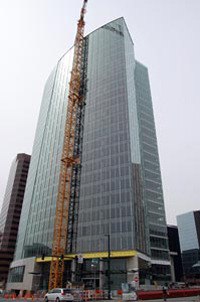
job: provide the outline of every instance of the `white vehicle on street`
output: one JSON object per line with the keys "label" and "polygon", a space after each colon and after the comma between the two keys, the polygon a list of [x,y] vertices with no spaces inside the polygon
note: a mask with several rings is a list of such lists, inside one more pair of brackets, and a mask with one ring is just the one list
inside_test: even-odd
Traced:
{"label": "white vehicle on street", "polygon": [[122,283],[122,301],[125,302],[138,301],[138,299],[136,291],[136,282],[134,281],[133,281],[126,283]]}
{"label": "white vehicle on street", "polygon": [[122,301],[137,301],[138,299],[136,292],[132,291],[134,292],[127,293],[123,293],[122,296]]}
{"label": "white vehicle on street", "polygon": [[58,302],[62,301],[73,302],[74,300],[74,298],[72,294],[70,289],[64,288],[57,288],[50,290],[45,296],[44,298],[45,302],[51,301]]}

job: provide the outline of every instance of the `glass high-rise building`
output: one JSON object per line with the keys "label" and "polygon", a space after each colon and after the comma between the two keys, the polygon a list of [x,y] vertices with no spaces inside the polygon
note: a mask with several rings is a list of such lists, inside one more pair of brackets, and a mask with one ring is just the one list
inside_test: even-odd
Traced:
{"label": "glass high-rise building", "polygon": [[[101,27],[85,37],[82,83],[86,92],[85,105],[82,120],[83,129],[81,165],[81,177],[78,204],[70,212],[73,217],[73,229],[70,234],[71,245],[65,253],[81,254],[86,259],[104,257],[102,253],[107,251],[109,234],[111,254],[123,272],[123,276],[118,276],[118,284],[131,276],[135,274],[140,277],[141,282],[147,279],[167,281],[170,277],[170,268],[166,221],[156,135],[151,96],[147,68],[135,59],[133,42],[123,18],[119,18]],[[34,256],[38,257],[51,255],[56,201],[58,189],[59,174],[68,94],[68,86],[74,50],[70,49],[60,60],[48,79],[45,87],[33,149],[27,188],[23,207],[15,259],[11,266],[9,288],[14,288],[12,276],[19,265],[26,267]],[[32,264],[32,269],[39,265],[39,260]],[[101,280],[99,287],[103,284]]]}
{"label": "glass high-rise building", "polygon": [[197,211],[193,211],[178,215],[177,218],[177,225],[178,227],[180,244],[182,260],[184,276],[184,279],[189,281],[193,279],[198,283],[200,279],[200,212],[198,209]]}
{"label": "glass high-rise building", "polygon": [[9,266],[13,259],[17,237],[19,223],[23,201],[26,184],[30,161],[31,156],[25,153],[18,154],[13,161],[11,166],[6,189],[2,207],[0,215],[0,286],[4,288],[8,276]]}

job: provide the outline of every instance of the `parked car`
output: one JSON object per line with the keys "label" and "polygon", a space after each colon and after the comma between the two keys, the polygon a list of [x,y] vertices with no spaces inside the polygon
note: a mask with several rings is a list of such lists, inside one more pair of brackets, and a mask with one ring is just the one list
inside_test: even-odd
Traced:
{"label": "parked car", "polygon": [[73,302],[74,300],[74,298],[72,294],[70,289],[64,288],[56,288],[51,290],[45,295],[44,300],[45,298],[45,302],[51,301],[55,301],[57,302],[62,301]]}

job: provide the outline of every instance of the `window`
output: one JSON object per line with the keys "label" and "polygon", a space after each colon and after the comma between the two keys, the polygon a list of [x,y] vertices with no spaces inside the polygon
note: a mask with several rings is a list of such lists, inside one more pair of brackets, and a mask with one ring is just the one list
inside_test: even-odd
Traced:
{"label": "window", "polygon": [[20,267],[15,267],[10,269],[9,273],[8,282],[14,282],[12,283],[19,282],[23,282],[24,272],[25,266],[18,266]]}
{"label": "window", "polygon": [[61,293],[61,289],[55,289],[54,288],[53,293]]}

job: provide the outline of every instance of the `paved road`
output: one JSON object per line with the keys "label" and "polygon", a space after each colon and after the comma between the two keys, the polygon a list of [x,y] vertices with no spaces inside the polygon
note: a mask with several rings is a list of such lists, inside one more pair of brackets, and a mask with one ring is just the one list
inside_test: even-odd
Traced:
{"label": "paved road", "polygon": [[[174,298],[167,299],[167,302],[200,302],[200,297],[196,296],[192,297],[188,297]],[[138,300],[138,302],[163,302],[163,299],[156,299],[154,300]],[[124,302],[121,300],[114,299],[112,300],[106,300],[102,301],[104,300],[98,301],[97,299],[97,302]]]}
{"label": "paved road", "polygon": [[0,298],[0,302],[44,302],[44,299],[43,298],[39,299],[38,298],[34,298],[34,300],[30,299],[10,299]]}
{"label": "paved road", "polygon": [[0,298],[0,302],[44,302],[44,299],[43,298],[39,299],[38,298],[34,298],[34,300],[30,299],[10,299]]}
{"label": "paved road", "polygon": [[[173,298],[167,299],[167,302],[200,302],[200,296],[195,296],[193,297],[189,297]],[[0,302],[12,302],[16,301],[17,302],[43,302],[44,300],[42,298],[40,299],[35,298],[33,301],[30,299],[8,299],[0,298]],[[140,300],[137,302],[163,302],[163,299],[157,299],[155,300]],[[96,300],[98,302],[122,302],[122,300],[112,299],[114,300],[100,300],[102,301]],[[94,300],[90,302],[94,302],[96,301]]]}
{"label": "paved road", "polygon": [[[174,301],[181,302],[200,302],[200,297],[194,296],[196,297],[189,297],[173,298],[167,299],[167,302],[173,302],[171,301],[176,302]],[[154,300],[146,300],[144,301],[151,302],[163,302],[163,299],[158,299]]]}

